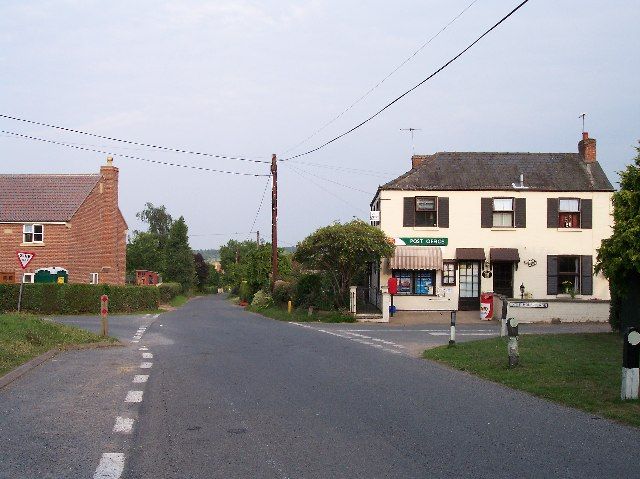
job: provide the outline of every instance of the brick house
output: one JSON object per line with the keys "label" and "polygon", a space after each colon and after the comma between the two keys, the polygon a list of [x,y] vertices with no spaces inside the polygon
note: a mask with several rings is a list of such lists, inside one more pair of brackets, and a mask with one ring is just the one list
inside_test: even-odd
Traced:
{"label": "brick house", "polygon": [[[101,167],[99,174],[16,174],[0,175],[0,282],[34,282],[48,271],[52,271],[72,283],[91,283],[124,284],[126,268],[126,241],[127,225],[118,205],[118,168],[114,167],[112,158],[107,158],[107,164]],[[17,251],[27,251],[36,254],[23,272],[17,257]]]}

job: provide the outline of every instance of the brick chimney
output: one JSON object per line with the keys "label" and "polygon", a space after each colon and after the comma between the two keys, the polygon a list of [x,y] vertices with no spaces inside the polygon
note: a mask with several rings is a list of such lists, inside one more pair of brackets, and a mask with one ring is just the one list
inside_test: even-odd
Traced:
{"label": "brick chimney", "polygon": [[429,158],[429,155],[413,155],[411,159],[412,163],[412,169],[415,169],[419,167],[425,160]]}
{"label": "brick chimney", "polygon": [[100,171],[101,177],[100,188],[100,192],[102,199],[100,209],[100,224],[99,228],[101,233],[100,247],[102,251],[102,256],[104,264],[99,272],[104,281],[110,283],[118,283],[118,270],[112,266],[118,264],[118,230],[118,181],[119,171],[117,167],[113,166],[113,157],[107,157],[106,161],[106,165],[101,166]]}
{"label": "brick chimney", "polygon": [[578,150],[579,154],[585,163],[596,163],[596,140],[592,138],[589,138],[588,132],[583,132],[583,136],[582,140],[578,144]]}

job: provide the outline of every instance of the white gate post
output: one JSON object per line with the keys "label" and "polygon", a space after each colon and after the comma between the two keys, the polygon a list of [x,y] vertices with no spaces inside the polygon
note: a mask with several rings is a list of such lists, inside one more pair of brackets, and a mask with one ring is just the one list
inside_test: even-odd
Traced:
{"label": "white gate post", "polygon": [[355,315],[357,312],[357,287],[355,286],[350,286],[350,310],[349,308],[350,313]]}

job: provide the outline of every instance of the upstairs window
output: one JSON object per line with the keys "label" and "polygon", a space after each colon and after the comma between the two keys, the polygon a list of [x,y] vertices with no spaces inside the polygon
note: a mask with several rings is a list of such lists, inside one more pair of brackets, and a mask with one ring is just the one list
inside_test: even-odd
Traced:
{"label": "upstairs window", "polygon": [[43,224],[28,224],[23,226],[23,243],[43,243]]}
{"label": "upstairs window", "polygon": [[420,227],[433,227],[437,226],[437,197],[415,197],[415,226]]}
{"label": "upstairs window", "polygon": [[564,199],[560,198],[558,206],[558,228],[581,228],[580,219],[580,199]]}
{"label": "upstairs window", "polygon": [[514,198],[493,198],[493,227],[506,228],[510,228],[514,227]]}

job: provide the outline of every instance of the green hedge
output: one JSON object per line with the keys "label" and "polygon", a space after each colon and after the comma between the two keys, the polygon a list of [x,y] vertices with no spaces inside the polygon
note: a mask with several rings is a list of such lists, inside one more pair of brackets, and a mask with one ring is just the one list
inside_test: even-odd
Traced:
{"label": "green hedge", "polygon": [[[109,313],[121,313],[152,310],[157,310],[160,302],[160,293],[156,286],[128,286],[73,284],[37,283],[24,285],[21,307],[22,311],[45,314],[79,314],[84,313],[99,314],[100,306],[100,296],[106,293],[109,297]],[[20,284],[0,284],[0,312],[16,311]]]}
{"label": "green hedge", "polygon": [[174,298],[182,293],[183,289],[181,284],[176,282],[169,282],[167,283],[163,283],[157,286],[159,291],[160,299],[161,303],[165,304],[170,302]]}

